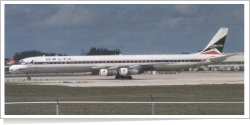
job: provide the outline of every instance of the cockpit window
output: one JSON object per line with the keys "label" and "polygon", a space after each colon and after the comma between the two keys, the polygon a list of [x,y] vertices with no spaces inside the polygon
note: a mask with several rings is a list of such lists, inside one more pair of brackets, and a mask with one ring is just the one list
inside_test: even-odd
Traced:
{"label": "cockpit window", "polygon": [[24,65],[30,64],[33,64],[33,60],[29,61],[21,60],[17,63],[19,64]]}
{"label": "cockpit window", "polygon": [[23,61],[22,64],[22,65],[26,65],[30,62],[27,62]]}
{"label": "cockpit window", "polygon": [[22,61],[21,65],[22,63],[22,65],[33,64],[33,60],[31,61]]}
{"label": "cockpit window", "polygon": [[16,64],[22,64],[23,62],[23,60],[21,60]]}

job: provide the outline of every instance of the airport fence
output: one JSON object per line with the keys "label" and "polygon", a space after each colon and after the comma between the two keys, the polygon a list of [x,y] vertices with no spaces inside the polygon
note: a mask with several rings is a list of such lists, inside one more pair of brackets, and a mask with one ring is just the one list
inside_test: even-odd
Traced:
{"label": "airport fence", "polygon": [[244,102],[153,102],[155,101],[149,102],[113,102],[91,101],[57,101],[52,102],[5,102],[5,115],[244,115]]}

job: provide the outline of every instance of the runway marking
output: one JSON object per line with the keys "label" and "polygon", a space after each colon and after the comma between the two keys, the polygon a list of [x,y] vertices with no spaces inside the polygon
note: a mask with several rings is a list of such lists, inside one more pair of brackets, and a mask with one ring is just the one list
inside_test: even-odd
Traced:
{"label": "runway marking", "polygon": [[[57,102],[61,104],[63,103],[64,104],[71,103],[75,104],[80,103],[87,104],[91,103],[96,104],[96,103],[98,104],[102,103],[111,104],[150,104],[154,103],[159,104],[241,104],[245,102],[115,102],[99,101],[59,101]],[[5,102],[5,104],[45,104],[43,103],[47,104],[51,104],[56,103],[54,104],[58,103],[55,101],[50,101],[48,102]]]}

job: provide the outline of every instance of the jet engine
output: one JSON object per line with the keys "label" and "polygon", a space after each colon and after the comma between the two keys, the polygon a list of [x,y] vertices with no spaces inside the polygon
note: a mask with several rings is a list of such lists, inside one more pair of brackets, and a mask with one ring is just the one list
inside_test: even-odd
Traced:
{"label": "jet engine", "polygon": [[115,69],[100,69],[99,74],[103,76],[107,76],[118,75],[118,71]]}
{"label": "jet engine", "polygon": [[120,68],[119,73],[120,75],[124,76],[136,74],[140,74],[144,72],[143,71],[142,69],[132,69],[124,68]]}

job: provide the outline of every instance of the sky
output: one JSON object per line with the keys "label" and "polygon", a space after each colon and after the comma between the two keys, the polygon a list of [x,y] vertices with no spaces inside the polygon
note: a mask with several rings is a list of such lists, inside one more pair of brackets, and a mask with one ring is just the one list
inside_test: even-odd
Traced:
{"label": "sky", "polygon": [[5,19],[5,57],[13,56],[17,52],[33,50],[38,50],[44,52],[65,53],[71,56],[80,55],[82,51],[88,52],[91,47],[100,47],[110,49],[120,49],[123,55],[140,54],[180,54],[184,52],[193,53],[203,50],[216,33],[222,27],[228,27],[229,29],[223,52],[225,53],[244,52],[244,4],[134,4],[108,4],[104,4],[100,5],[96,4],[42,4],[5,4]]}

